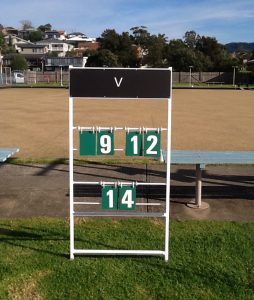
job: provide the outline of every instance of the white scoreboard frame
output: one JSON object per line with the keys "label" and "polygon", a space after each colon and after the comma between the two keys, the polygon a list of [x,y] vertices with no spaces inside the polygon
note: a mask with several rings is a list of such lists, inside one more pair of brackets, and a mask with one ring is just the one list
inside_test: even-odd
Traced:
{"label": "white scoreboard frame", "polygon": [[[163,256],[166,262],[169,258],[169,224],[170,202],[170,178],[171,156],[171,131],[172,109],[172,68],[150,68],[144,69],[122,68],[76,68],[70,66],[70,84],[69,107],[69,183],[70,205],[70,259],[74,259],[74,255],[127,255],[136,256],[134,255],[143,256]],[[79,213],[75,213],[74,208],[75,203],[74,200],[74,185],[78,183],[74,181],[74,150],[75,152],[73,133],[78,128],[74,124],[74,100],[75,96],[71,95],[71,73],[73,69],[88,70],[116,70],[120,71],[123,70],[138,71],[142,72],[151,70],[166,71],[170,72],[170,92],[168,98],[160,98],[152,97],[154,98],[145,97],[145,99],[152,99],[150,100],[162,99],[167,100],[167,146],[166,177],[166,184],[162,184],[166,186],[166,197],[165,213],[144,213],[122,212],[112,213],[108,212],[104,213],[89,212]],[[74,225],[75,226],[74,218],[79,216],[94,217],[98,216],[119,217],[125,216],[134,217],[161,217],[165,219],[164,240],[164,250],[123,250],[113,249],[109,250],[87,249],[75,249]],[[136,97],[113,97],[113,98],[117,100],[123,99],[132,100],[143,99]],[[122,82],[122,76],[120,80],[114,76],[114,81],[117,87],[119,88]],[[103,99],[105,100],[112,99],[112,97],[94,97],[92,99]],[[81,98],[91,99],[91,96],[85,96]],[[96,182],[89,182],[92,184],[96,184]],[[153,185],[158,185],[155,183],[150,183]],[[84,184],[88,184],[88,182],[84,182]],[[80,97],[80,95],[76,97]]]}

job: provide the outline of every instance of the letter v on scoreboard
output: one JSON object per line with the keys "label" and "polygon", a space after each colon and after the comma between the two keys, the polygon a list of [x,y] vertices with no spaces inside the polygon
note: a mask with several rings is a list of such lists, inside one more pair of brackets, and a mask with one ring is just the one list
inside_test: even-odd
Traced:
{"label": "letter v on scoreboard", "polygon": [[123,77],[122,77],[118,80],[115,76],[114,78],[115,82],[118,88],[120,87],[123,79]]}

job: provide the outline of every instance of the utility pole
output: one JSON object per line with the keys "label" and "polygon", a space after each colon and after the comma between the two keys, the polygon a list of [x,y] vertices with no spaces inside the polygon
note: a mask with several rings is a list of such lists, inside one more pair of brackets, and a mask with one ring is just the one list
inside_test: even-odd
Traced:
{"label": "utility pole", "polygon": [[60,76],[61,88],[63,85],[63,71],[62,73],[63,69],[62,71],[63,66],[61,64],[60,67],[61,68],[60,71]]}
{"label": "utility pole", "polygon": [[190,70],[189,68],[190,72],[189,70],[189,84],[191,88],[192,85],[192,77],[191,79],[192,75],[192,70],[193,66],[189,66]]}
{"label": "utility pole", "polygon": [[235,81],[236,69],[239,67],[235,66],[231,66],[233,67],[233,82],[232,84],[235,88]]}
{"label": "utility pole", "polygon": [[2,75],[2,71],[3,61],[3,56],[1,54],[1,49],[0,51],[0,75]]}

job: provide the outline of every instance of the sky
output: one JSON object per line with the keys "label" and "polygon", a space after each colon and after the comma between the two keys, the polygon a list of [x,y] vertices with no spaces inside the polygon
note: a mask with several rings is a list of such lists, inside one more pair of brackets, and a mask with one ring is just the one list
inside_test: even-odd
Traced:
{"label": "sky", "polygon": [[148,31],[152,34],[165,34],[169,40],[178,38],[182,39],[186,31],[194,30],[200,35],[215,37],[219,42],[223,44],[231,42],[254,42],[254,0],[135,0],[35,0],[11,0],[13,1],[0,0],[0,23],[4,26],[9,26],[20,28],[22,19],[31,21],[34,27],[50,23],[54,29],[67,31],[69,33],[75,31],[81,32],[85,34],[89,37],[99,37],[105,29],[114,29],[119,33],[128,31],[135,26],[146,26]]}

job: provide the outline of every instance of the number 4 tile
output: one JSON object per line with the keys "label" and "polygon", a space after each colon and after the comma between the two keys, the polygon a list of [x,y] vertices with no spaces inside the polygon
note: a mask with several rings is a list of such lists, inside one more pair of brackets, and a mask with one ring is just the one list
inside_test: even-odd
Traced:
{"label": "number 4 tile", "polygon": [[118,205],[119,209],[122,210],[132,210],[136,209],[136,188],[134,187],[127,186],[123,186],[119,188]]}

